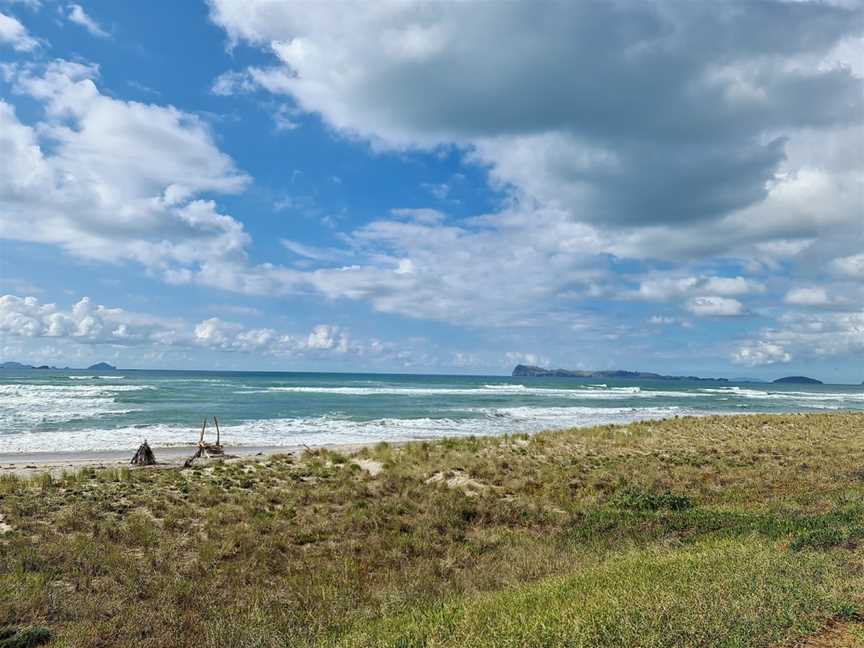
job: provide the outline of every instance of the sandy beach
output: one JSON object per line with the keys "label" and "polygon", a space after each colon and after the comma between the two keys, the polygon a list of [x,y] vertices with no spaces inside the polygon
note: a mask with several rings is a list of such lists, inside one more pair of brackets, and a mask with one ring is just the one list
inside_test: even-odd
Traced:
{"label": "sandy beach", "polygon": [[[72,472],[86,468],[105,469],[128,467],[141,469],[130,465],[130,459],[134,453],[134,448],[127,451],[116,450],[100,451],[17,453],[0,454],[0,474],[12,474],[25,477],[45,473],[57,476],[65,472]],[[229,463],[250,460],[263,460],[275,455],[297,455],[311,447],[306,445],[288,446],[234,446],[224,445],[225,456],[218,460]],[[155,469],[178,468],[196,451],[196,445],[160,447],[153,448],[158,464],[143,469]],[[326,449],[347,453],[353,453],[370,444],[328,444],[314,447],[317,449]],[[212,459],[200,459],[197,463],[209,463]]]}

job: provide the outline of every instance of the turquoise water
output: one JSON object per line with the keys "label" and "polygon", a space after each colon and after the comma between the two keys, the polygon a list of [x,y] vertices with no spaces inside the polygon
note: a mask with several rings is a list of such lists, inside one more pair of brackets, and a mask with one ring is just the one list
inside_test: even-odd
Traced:
{"label": "turquoise water", "polygon": [[225,442],[233,445],[296,446],[538,431],[542,429],[714,413],[855,410],[864,411],[864,386],[790,385],[696,382],[594,380],[363,374],[145,371],[90,372],[84,371],[5,371],[0,371],[0,453],[69,450],[129,449],[146,437],[154,446],[194,443],[203,415],[218,416]]}

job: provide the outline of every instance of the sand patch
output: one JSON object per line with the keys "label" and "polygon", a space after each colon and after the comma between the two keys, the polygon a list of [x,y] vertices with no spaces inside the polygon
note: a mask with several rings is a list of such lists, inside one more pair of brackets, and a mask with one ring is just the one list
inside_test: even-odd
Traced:
{"label": "sand patch", "polygon": [[469,496],[475,496],[488,490],[490,486],[471,478],[463,471],[457,469],[455,470],[437,472],[425,481],[426,484],[432,484],[443,483],[447,488],[460,490]]}
{"label": "sand patch", "polygon": [[4,516],[0,513],[0,535],[4,534],[8,532],[12,531],[12,526],[5,522]]}
{"label": "sand patch", "polygon": [[353,463],[363,470],[369,473],[373,477],[379,475],[383,469],[383,464],[378,461],[370,459],[354,459],[352,463]]}

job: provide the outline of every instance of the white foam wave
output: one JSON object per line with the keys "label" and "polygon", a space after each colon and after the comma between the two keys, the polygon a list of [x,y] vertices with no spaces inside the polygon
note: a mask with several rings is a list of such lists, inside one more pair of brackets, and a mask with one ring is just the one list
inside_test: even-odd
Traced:
{"label": "white foam wave", "polygon": [[246,393],[260,393],[275,392],[321,394],[360,396],[392,395],[401,396],[434,396],[463,395],[474,396],[537,393],[569,392],[571,390],[531,390],[521,385],[502,385],[491,387],[463,388],[432,387],[428,388],[378,387],[319,387],[297,386],[279,386],[269,387],[263,390],[256,390]]}
{"label": "white foam wave", "polygon": [[378,396],[382,395],[399,396],[463,396],[476,397],[509,395],[516,396],[533,396],[562,397],[578,399],[611,400],[633,398],[679,397],[683,398],[700,396],[692,392],[676,391],[644,390],[639,387],[621,387],[603,388],[599,386],[577,387],[572,388],[532,387],[518,384],[512,385],[501,384],[462,388],[440,387],[337,387],[315,386],[274,386],[258,389],[251,387],[233,392],[238,394],[283,393],[322,394],[348,396]]}
{"label": "white foam wave", "polygon": [[847,393],[831,392],[777,391],[771,391],[742,388],[736,386],[712,389],[702,389],[698,391],[713,394],[719,394],[757,400],[772,400],[814,402],[844,402],[853,403],[860,402],[864,403],[864,392],[851,392]]}
{"label": "white foam wave", "polygon": [[119,375],[70,375],[66,377],[71,380],[120,380],[125,379],[125,376]]}
{"label": "white foam wave", "polygon": [[97,386],[81,385],[6,384],[0,386],[0,433],[4,433],[28,430],[44,424],[55,424],[90,418],[128,414],[138,410],[117,404],[115,398],[119,393],[146,390],[152,387],[145,385],[101,385]]}
{"label": "white foam wave", "polygon": [[[222,426],[222,440],[231,445],[262,446],[290,446],[366,443],[479,435],[495,435],[520,432],[534,432],[546,429],[629,422],[638,420],[657,419],[678,415],[701,413],[676,407],[630,408],[553,407],[549,408],[510,407],[466,410],[452,410],[447,418],[420,417],[407,419],[393,418],[357,420],[336,416],[322,416],[287,419],[267,419]],[[50,452],[61,446],[70,451],[133,450],[145,437],[154,446],[188,445],[197,439],[197,430],[191,427],[170,425],[153,425],[79,430],[53,431],[0,435],[0,453],[31,452]]]}

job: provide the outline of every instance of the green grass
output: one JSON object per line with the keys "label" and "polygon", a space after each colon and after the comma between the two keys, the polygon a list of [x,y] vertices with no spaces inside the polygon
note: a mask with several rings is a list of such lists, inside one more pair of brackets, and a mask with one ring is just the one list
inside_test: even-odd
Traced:
{"label": "green grass", "polygon": [[508,437],[451,439],[400,446],[380,444],[358,453],[384,467],[375,477],[352,462],[353,456],[326,450],[182,470],[93,470],[28,480],[0,474],[0,517],[13,529],[0,535],[0,627],[46,627],[55,646],[229,646],[238,647],[530,645],[593,646],[788,646],[833,621],[864,614],[864,414],[837,414],[693,418]]}
{"label": "green grass", "polygon": [[565,578],[552,578],[511,590],[472,597],[460,597],[423,609],[370,622],[333,643],[339,646],[445,647],[476,648],[488,646],[594,648],[598,647],[725,646],[745,647],[770,645],[792,634],[817,630],[822,619],[839,611],[841,598],[824,583],[837,582],[837,562],[823,553],[799,557],[776,551],[775,546],[755,538],[701,542],[685,549],[655,548],[631,551],[615,556]]}

